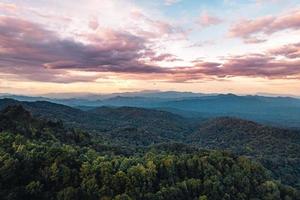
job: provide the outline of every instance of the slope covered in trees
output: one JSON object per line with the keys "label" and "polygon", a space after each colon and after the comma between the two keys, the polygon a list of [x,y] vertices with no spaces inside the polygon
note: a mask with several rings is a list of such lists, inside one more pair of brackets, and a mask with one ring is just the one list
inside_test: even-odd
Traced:
{"label": "slope covered in trees", "polygon": [[8,99],[0,99],[0,110],[9,105],[21,105],[30,111],[36,117],[63,121],[66,126],[73,128],[80,128],[103,137],[107,140],[114,140],[127,145],[137,145],[141,146],[170,141],[178,141],[183,140],[185,135],[192,132],[193,124],[191,121],[178,115],[163,111],[139,108],[121,107],[123,108],[103,107],[98,108],[88,111],[84,111],[74,108],[58,104],[43,101],[37,102],[25,102]]}
{"label": "slope covered in trees", "polygon": [[[260,162],[269,170],[274,178],[284,183],[300,189],[300,132],[296,130],[281,129],[262,125],[249,121],[228,117],[197,121],[166,112],[155,110],[138,108],[124,107],[117,108],[111,107],[102,107],[87,111],[84,111],[66,106],[47,102],[21,102],[8,99],[0,100],[0,109],[8,105],[20,104],[32,112],[34,117],[51,119],[59,123],[63,122],[67,128],[69,133],[76,132],[84,132],[79,130],[84,130],[92,135],[92,147],[98,151],[106,152],[106,154],[131,155],[135,152],[143,152],[149,149],[157,148],[161,149],[166,147],[173,150],[177,148],[189,152],[193,152],[183,147],[174,145],[180,143],[187,144],[189,148],[216,149],[230,151],[236,154],[247,156]],[[60,133],[65,131],[55,131],[62,135]],[[169,148],[170,143],[172,143],[172,147]]]}
{"label": "slope covered in trees", "polygon": [[299,131],[275,128],[262,125],[249,121],[238,119],[237,118],[223,117],[209,120],[201,125],[198,130],[189,136],[188,142],[210,149],[216,149],[229,150],[238,154],[253,157],[259,160],[266,168],[270,169],[275,177],[285,183],[296,186],[300,189],[300,133]]}
{"label": "slope covered in trees", "polygon": [[96,116],[102,119],[103,118],[112,122],[110,126],[106,127],[105,131],[101,131],[107,135],[111,138],[120,140],[120,142],[125,142],[132,145],[149,145],[154,143],[158,143],[172,141],[183,141],[187,134],[191,133],[193,129],[192,123],[189,120],[178,115],[163,111],[139,108],[129,107],[111,108],[113,107],[99,107],[101,108],[94,109],[87,112]]}
{"label": "slope covered in trees", "polygon": [[188,141],[210,148],[218,148],[234,150],[236,152],[246,155],[256,155],[260,153],[271,156],[275,155],[282,156],[288,154],[292,157],[296,157],[299,153],[295,150],[300,147],[300,132],[295,130],[291,130],[271,127],[262,125],[251,121],[228,117],[222,117],[209,120],[201,124],[197,130],[193,134],[189,135]]}
{"label": "slope covered in trees", "polygon": [[0,199],[152,199],[267,199],[297,199],[300,195],[295,189],[283,185],[273,180],[261,165],[244,157],[239,157],[229,153],[218,151],[187,150],[180,153],[172,152],[172,148],[179,146],[170,147],[154,147],[154,150],[149,150],[129,156],[108,154],[96,149],[90,136],[83,133],[79,134],[79,140],[75,140],[73,134],[64,134],[71,130],[64,127],[62,123],[40,120],[34,118],[20,106],[12,106],[2,111],[0,115]]}

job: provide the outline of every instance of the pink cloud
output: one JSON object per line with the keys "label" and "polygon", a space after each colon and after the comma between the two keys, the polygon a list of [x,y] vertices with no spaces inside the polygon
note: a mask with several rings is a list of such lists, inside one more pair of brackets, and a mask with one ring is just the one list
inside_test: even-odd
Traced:
{"label": "pink cloud", "polygon": [[177,38],[184,38],[186,35],[186,31],[181,28],[170,23],[162,20],[156,20],[149,17],[140,11],[136,10],[135,10],[131,12],[131,16],[134,21],[138,23],[141,23],[143,25],[140,27],[135,27],[135,33],[143,37],[146,37],[150,39],[160,39],[163,37],[174,36]]}
{"label": "pink cloud", "polygon": [[274,17],[268,16],[269,17],[264,17],[254,20],[242,20],[239,22],[235,24],[234,24],[230,30],[230,35],[234,37],[247,37],[253,34],[261,31],[269,24],[274,20]]}
{"label": "pink cloud", "polygon": [[252,37],[247,37],[245,38],[244,39],[244,43],[249,44],[253,44],[266,42],[268,40],[264,38]]}
{"label": "pink cloud", "polygon": [[89,28],[93,29],[91,30],[95,30],[99,27],[99,23],[97,19],[97,18],[93,17],[94,18],[90,19],[88,26],[89,24]]}
{"label": "pink cloud", "polygon": [[201,47],[215,45],[216,43],[212,40],[204,40],[206,41],[202,41],[196,42],[186,47],[190,48],[197,47]]}
{"label": "pink cloud", "polygon": [[[60,39],[58,35],[51,31],[44,29],[41,25],[18,19],[9,17],[0,17],[0,47],[1,51],[0,58],[0,71],[8,73],[10,72],[25,77],[28,72],[28,78],[36,80],[43,77],[44,81],[51,80],[55,80],[55,76],[64,75],[64,71],[69,69],[78,70],[100,72],[131,73],[162,73],[164,69],[154,65],[147,65],[139,60],[145,57],[143,51],[147,49],[145,45],[146,39],[124,32],[119,32],[108,29],[99,33],[87,35],[86,36],[90,44],[85,44],[72,40]],[[173,55],[156,55],[148,59],[152,60],[170,60]],[[37,72],[41,74],[44,72],[47,76],[36,76]]]}
{"label": "pink cloud", "polygon": [[298,58],[300,58],[300,43],[295,43],[297,44],[291,44],[285,45],[281,47],[272,49],[268,51],[269,54],[277,56],[283,56],[287,58],[293,59]]}
{"label": "pink cloud", "polygon": [[177,61],[181,61],[181,59],[180,59],[176,56],[172,54],[166,53],[158,54],[152,50],[150,49],[148,49],[144,51],[143,51],[142,55],[143,53],[142,59],[146,60],[144,61],[158,62],[163,61],[172,62]]}
{"label": "pink cloud", "polygon": [[[0,19],[0,72],[32,80],[40,81],[59,82],[94,81],[101,75],[108,73],[140,79],[157,79],[165,81],[174,81],[180,82],[204,79],[220,78],[236,76],[258,77],[269,78],[292,78],[299,77],[300,73],[300,60],[294,58],[299,58],[299,43],[293,44],[276,49],[272,49],[266,53],[227,57],[221,62],[214,62],[199,61],[192,62],[193,66],[171,66],[167,68],[161,67],[155,63],[162,61],[172,62],[178,60],[176,56],[166,53],[159,54],[146,46],[149,38],[139,36],[126,32],[121,32],[110,29],[104,29],[98,30],[94,34],[80,35],[85,38],[89,43],[83,43],[69,39],[61,39],[55,32],[47,30],[41,25],[24,20],[2,16]],[[68,70],[97,72],[96,76],[75,76],[70,74]],[[284,56],[280,60],[278,56]]]}
{"label": "pink cloud", "polygon": [[232,26],[229,31],[229,36],[242,38],[246,41],[245,42],[249,41],[256,42],[262,42],[266,40],[264,39],[257,38],[257,35],[262,34],[266,36],[266,35],[270,35],[275,33],[279,31],[290,29],[297,30],[300,28],[300,9],[297,10],[293,10],[288,13],[277,16],[268,16],[255,19],[251,20],[242,20],[232,25]]}
{"label": "pink cloud", "polygon": [[181,1],[182,0],[166,0],[164,1],[165,5],[170,6],[177,3]]}
{"label": "pink cloud", "polygon": [[216,25],[220,24],[224,20],[222,20],[219,18],[215,16],[211,15],[206,12],[203,12],[200,17],[198,21],[197,22],[200,26],[205,27]]}
{"label": "pink cloud", "polygon": [[298,66],[300,65],[300,61],[280,60],[271,59],[265,58],[261,58],[257,57],[259,58],[248,58],[240,59],[239,62],[232,60],[228,63],[227,67],[230,71],[232,76],[233,75],[249,76],[258,77],[262,77],[275,79],[278,78],[286,79],[285,78],[299,77],[300,71]]}
{"label": "pink cloud", "polygon": [[32,13],[38,17],[48,20],[49,20],[49,19],[58,21],[64,23],[64,25],[66,25],[70,23],[73,19],[71,17],[61,14],[49,12],[45,12],[47,13],[41,11],[37,9],[31,8],[27,8],[26,10],[31,13]]}
{"label": "pink cloud", "polygon": [[0,10],[7,12],[14,13],[16,13],[18,9],[18,7],[14,4],[10,3],[6,3],[0,2]]}

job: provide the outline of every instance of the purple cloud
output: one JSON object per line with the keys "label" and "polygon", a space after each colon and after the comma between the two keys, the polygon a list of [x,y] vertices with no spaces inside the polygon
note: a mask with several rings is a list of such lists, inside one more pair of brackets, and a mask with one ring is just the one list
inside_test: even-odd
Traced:
{"label": "purple cloud", "polygon": [[283,47],[276,48],[269,50],[269,54],[279,56],[283,56],[287,58],[293,59],[300,58],[300,43],[295,43],[297,44],[290,44],[282,46]]}
{"label": "purple cloud", "polygon": [[265,39],[258,38],[257,34],[270,35],[276,32],[289,29],[296,30],[300,29],[300,9],[297,10],[294,10],[282,15],[276,16],[268,16],[255,19],[251,20],[242,20],[232,25],[232,26],[229,31],[229,35],[232,37],[237,37],[242,38],[246,41],[245,42],[249,41],[253,43],[256,42],[256,43],[265,41]]}
{"label": "purple cloud", "polygon": [[[85,36],[93,43],[89,44],[85,44],[71,40],[60,39],[57,34],[51,31],[43,29],[39,24],[35,24],[27,21],[8,17],[0,17],[0,43],[1,48],[0,61],[0,70],[2,71],[22,74],[21,71],[32,74],[31,80],[42,76],[37,76],[32,72],[41,73],[49,73],[48,71],[55,73],[54,69],[74,69],[87,71],[104,72],[146,73],[163,71],[161,67],[147,65],[139,61],[143,56],[142,50],[146,49],[145,44],[146,38],[137,37],[131,34],[112,31],[107,31],[104,37],[100,38],[94,35],[89,35]],[[171,55],[155,58],[158,59],[169,59]],[[20,71],[13,70],[17,68],[22,70]],[[43,78],[47,81],[48,76]]]}
{"label": "purple cloud", "polygon": [[[289,45],[289,46],[271,50],[263,54],[256,54],[228,57],[221,62],[213,62],[197,61],[193,62],[193,66],[188,67],[176,66],[166,68],[150,63],[155,63],[159,61],[165,61],[172,62],[179,59],[170,53],[158,54],[147,47],[148,38],[134,35],[127,32],[120,32],[112,30],[102,30],[101,34],[91,34],[81,35],[88,43],[79,42],[69,39],[61,39],[55,32],[44,29],[41,25],[20,19],[1,16],[0,21],[0,72],[31,80],[68,83],[69,82],[95,81],[99,75],[91,76],[76,76],[69,73],[69,70],[86,71],[104,73],[114,73],[118,75],[143,79],[158,79],[168,81],[176,81],[181,82],[193,80],[229,77],[236,76],[244,76],[270,78],[291,78],[299,77],[300,71],[300,65],[299,56],[299,43]],[[278,60],[277,56],[283,56],[284,58]]]}

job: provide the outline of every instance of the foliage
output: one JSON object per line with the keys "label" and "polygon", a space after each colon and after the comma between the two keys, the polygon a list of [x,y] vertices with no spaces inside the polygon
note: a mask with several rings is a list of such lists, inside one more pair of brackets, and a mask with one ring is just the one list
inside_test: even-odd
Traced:
{"label": "foliage", "polygon": [[192,199],[238,199],[297,199],[299,194],[295,189],[283,185],[271,179],[266,171],[260,164],[243,157],[239,157],[229,153],[220,151],[204,151],[188,148],[181,144],[176,144],[153,146],[149,151],[145,149],[131,156],[115,155],[114,152],[108,153],[109,149],[97,150],[96,140],[81,132],[82,137],[77,137],[78,131],[66,134],[69,130],[61,123],[57,123],[35,119],[19,105],[5,109],[0,116],[0,126],[2,131],[0,135],[0,199],[120,199],[124,200],[135,199]]}
{"label": "foliage", "polygon": [[260,125],[256,123],[235,118],[223,117],[210,120],[202,124],[199,129],[189,136],[188,142],[210,149],[216,149],[229,150],[240,155],[244,155],[256,159],[262,163],[266,168],[270,170],[275,178],[280,180],[284,183],[300,188],[300,131],[276,128]]}

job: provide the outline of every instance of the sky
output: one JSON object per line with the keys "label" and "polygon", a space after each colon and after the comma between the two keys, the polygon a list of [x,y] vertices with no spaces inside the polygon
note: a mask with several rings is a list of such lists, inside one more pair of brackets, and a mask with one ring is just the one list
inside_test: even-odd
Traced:
{"label": "sky", "polygon": [[0,0],[0,93],[28,94],[33,95],[51,93],[79,93],[83,92],[100,93],[127,92],[145,90],[168,90],[216,93],[255,94],[260,92],[281,94],[300,95],[300,0],[133,0]]}

